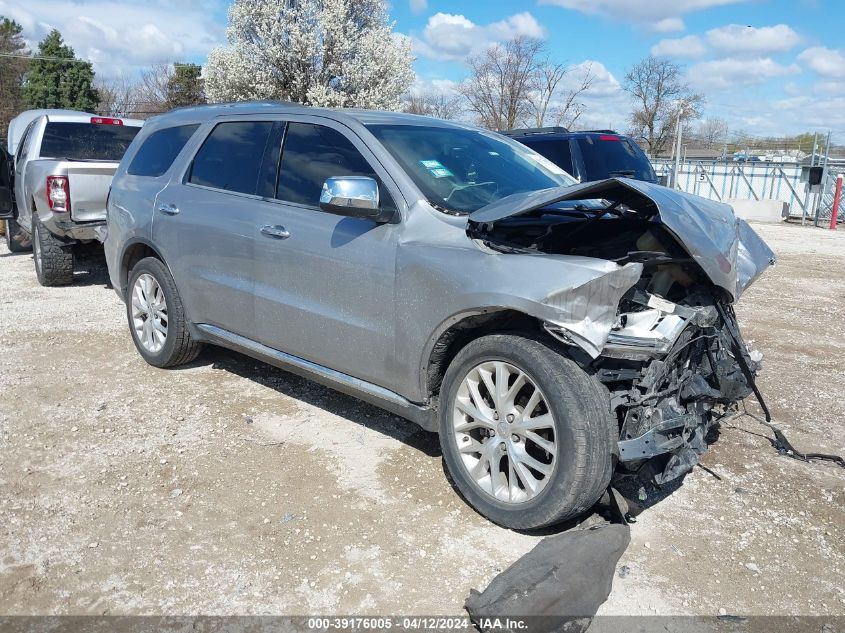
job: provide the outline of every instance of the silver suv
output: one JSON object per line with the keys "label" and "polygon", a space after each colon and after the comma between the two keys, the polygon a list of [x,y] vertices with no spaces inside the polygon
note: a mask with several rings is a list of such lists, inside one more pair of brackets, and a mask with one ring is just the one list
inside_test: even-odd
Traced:
{"label": "silver suv", "polygon": [[774,259],[769,248],[728,206],[635,180],[615,179],[579,185],[556,165],[519,143],[481,128],[410,115],[367,111],[318,109],[274,103],[248,103],[183,109],[149,120],[128,150],[115,176],[108,204],[106,252],[112,284],[126,304],[130,333],[141,356],[153,366],[168,367],[192,361],[204,343],[231,348],[351,394],[439,433],[444,460],[457,488],[473,507],[500,525],[523,529],[550,525],[582,513],[601,497],[614,474],[639,473],[661,483],[686,473],[706,448],[708,431],[750,391],[758,364],[739,336],[731,304]]}

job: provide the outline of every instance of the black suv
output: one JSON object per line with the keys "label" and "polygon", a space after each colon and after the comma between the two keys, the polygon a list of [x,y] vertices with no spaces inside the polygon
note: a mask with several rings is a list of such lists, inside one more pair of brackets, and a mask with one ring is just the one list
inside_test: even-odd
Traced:
{"label": "black suv", "polygon": [[632,139],[611,130],[602,130],[571,132],[565,127],[545,127],[541,128],[513,129],[502,133],[527,146],[550,160],[582,182],[602,180],[614,177],[624,177],[656,183],[658,179],[645,153]]}

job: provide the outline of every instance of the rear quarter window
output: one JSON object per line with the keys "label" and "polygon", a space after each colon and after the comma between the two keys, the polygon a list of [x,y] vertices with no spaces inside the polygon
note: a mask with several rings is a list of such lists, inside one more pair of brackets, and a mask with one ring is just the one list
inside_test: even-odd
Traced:
{"label": "rear quarter window", "polygon": [[578,139],[578,143],[586,171],[587,180],[599,180],[612,177],[622,176],[656,183],[656,176],[647,157],[631,140],[625,137],[613,134],[603,134],[583,137]]}
{"label": "rear quarter window", "polygon": [[576,175],[573,166],[570,143],[568,139],[558,140],[551,140],[525,141],[518,139],[530,148],[551,161],[572,176]]}
{"label": "rear quarter window", "polygon": [[163,175],[168,170],[179,153],[197,129],[199,124],[176,126],[155,131],[145,139],[133,158],[127,170],[128,175],[155,177]]}

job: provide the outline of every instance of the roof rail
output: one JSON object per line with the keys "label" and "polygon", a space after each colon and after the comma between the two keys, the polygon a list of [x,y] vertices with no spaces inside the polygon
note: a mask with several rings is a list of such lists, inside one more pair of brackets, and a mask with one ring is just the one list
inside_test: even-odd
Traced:
{"label": "roof rail", "polygon": [[501,131],[502,134],[509,136],[522,136],[535,134],[556,133],[570,133],[567,128],[560,126],[555,126],[551,127],[521,128]]}

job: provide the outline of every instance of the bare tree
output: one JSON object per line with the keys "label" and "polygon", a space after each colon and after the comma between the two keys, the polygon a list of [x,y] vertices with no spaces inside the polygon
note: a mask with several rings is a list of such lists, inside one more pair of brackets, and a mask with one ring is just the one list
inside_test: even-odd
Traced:
{"label": "bare tree", "polygon": [[98,79],[95,85],[100,98],[97,112],[105,116],[124,117],[134,117],[139,109],[137,84],[124,76],[112,80]]}
{"label": "bare tree", "polygon": [[550,120],[555,125],[573,126],[586,107],[579,101],[579,97],[590,88],[594,80],[590,65],[577,82],[567,87],[562,86],[567,76],[575,72],[573,68],[562,64],[554,63],[547,59],[539,64],[532,82],[532,90],[528,96],[529,107],[533,116],[533,123],[538,127],[543,127]]}
{"label": "bare tree", "polygon": [[450,94],[434,90],[409,94],[405,99],[404,111],[410,113],[424,115],[447,120],[456,119],[463,113],[463,98],[457,94]]}
{"label": "bare tree", "polygon": [[167,62],[158,62],[141,72],[136,90],[137,100],[137,111],[149,115],[168,111],[168,86],[174,73],[173,63]]}
{"label": "bare tree", "polygon": [[466,99],[469,109],[476,114],[480,124],[494,130],[511,129],[531,114],[528,96],[540,64],[539,56],[544,49],[541,40],[519,36],[504,43],[492,45],[481,54],[468,58],[469,75],[458,89]]}
{"label": "bare tree", "polygon": [[722,145],[727,141],[729,130],[728,123],[723,119],[716,117],[709,117],[701,122],[697,130],[697,135],[702,145],[706,148],[711,149]]}
{"label": "bare tree", "polygon": [[678,65],[670,61],[650,56],[644,59],[631,68],[626,75],[624,87],[631,95],[635,104],[630,118],[632,136],[646,140],[651,155],[657,155],[664,151],[673,135],[678,116],[683,120],[690,121],[699,117],[703,97],[693,92],[683,80],[682,71]]}

